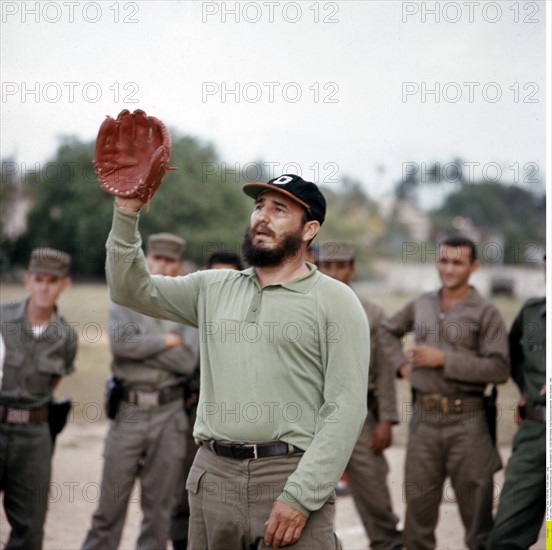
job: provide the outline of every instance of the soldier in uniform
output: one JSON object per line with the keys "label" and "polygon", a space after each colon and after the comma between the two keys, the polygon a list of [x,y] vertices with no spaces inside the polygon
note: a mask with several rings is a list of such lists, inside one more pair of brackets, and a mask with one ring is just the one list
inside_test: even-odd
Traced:
{"label": "soldier in uniform", "polygon": [[441,242],[438,249],[437,268],[442,284],[439,290],[422,294],[382,324],[380,344],[384,346],[410,332],[415,332],[416,345],[405,355],[397,353],[392,363],[402,376],[410,379],[414,395],[405,470],[404,495],[407,505],[403,544],[410,550],[435,548],[435,530],[445,477],[450,476],[465,529],[465,544],[470,549],[484,548],[492,525],[493,474],[501,468],[501,460],[491,438],[485,415],[483,393],[486,385],[506,382],[509,372],[507,334],[502,317],[495,306],[483,298],[469,282],[470,275],[479,267],[474,242],[462,236],[449,236]]}
{"label": "soldier in uniform", "polygon": [[[111,304],[109,329],[111,349],[113,354],[112,371],[121,388],[121,402],[106,439],[100,501],[92,519],[92,526],[83,545],[85,549],[115,549],[119,544],[129,500],[136,478],[140,478],[141,486],[140,499],[143,517],[137,548],[144,549],[165,548],[170,535],[170,517],[175,501],[175,488],[180,483],[186,451],[186,432],[190,429],[184,409],[183,382],[197,365],[199,344],[197,330],[169,321],[163,321]],[[151,275],[175,276],[181,273],[185,242],[179,237],[169,233],[160,233],[149,236],[146,248],[146,261]]]}
{"label": "soldier in uniform", "polygon": [[63,375],[73,372],[77,345],[77,336],[73,327],[59,314],[56,304],[58,297],[70,285],[69,268],[71,258],[68,254],[51,248],[39,248],[32,251],[28,270],[23,279],[29,294],[27,298],[17,302],[4,303],[0,306],[1,316],[1,331],[6,347],[3,384],[0,393],[0,491],[4,492],[4,509],[12,529],[6,549],[36,550],[42,548],[43,534],[51,470],[52,439],[48,423],[48,405],[52,398],[53,391]]}
{"label": "soldier in uniform", "polygon": [[[392,437],[391,426],[398,423],[394,380],[395,372],[390,363],[386,361],[386,354],[379,344],[378,329],[385,316],[383,309],[373,301],[360,298],[368,319],[370,328],[370,356],[368,398],[368,414],[362,430],[346,469],[355,503],[362,520],[372,548],[384,550],[402,549],[401,534],[396,527],[398,519],[393,512],[390,495],[386,482],[389,467],[382,451],[390,446]],[[326,241],[319,244],[315,251],[320,272],[349,285],[355,274],[354,250],[351,242]],[[395,347],[400,349],[399,343],[395,343]]]}
{"label": "soldier in uniform", "polygon": [[513,451],[508,463],[494,526],[489,537],[488,549],[527,549],[537,541],[545,512],[546,492],[546,303],[546,297],[531,299],[525,303],[512,325],[509,336],[511,374],[522,394],[520,401],[519,412],[521,425],[514,438]]}

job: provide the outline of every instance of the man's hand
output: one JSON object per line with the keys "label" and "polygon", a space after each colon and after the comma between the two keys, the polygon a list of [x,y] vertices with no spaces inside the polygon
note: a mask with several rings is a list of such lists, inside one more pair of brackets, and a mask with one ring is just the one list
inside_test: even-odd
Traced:
{"label": "man's hand", "polygon": [[265,524],[266,528],[265,539],[265,544],[276,548],[289,545],[298,541],[300,537],[307,520],[303,514],[284,502],[276,500],[274,504],[268,520]]}
{"label": "man's hand", "polygon": [[521,426],[524,420],[522,417],[522,410],[525,409],[526,404],[525,397],[521,396],[515,409],[514,414],[514,419],[515,423],[517,426]]}
{"label": "man's hand", "polygon": [[424,345],[420,345],[412,348],[406,353],[411,361],[415,366],[420,367],[434,368],[443,367],[445,362],[445,355],[443,351],[435,347]]}
{"label": "man's hand", "polygon": [[171,332],[170,332],[165,335],[164,347],[165,349],[169,349],[177,347],[182,347],[184,344],[182,339],[178,334]]}
{"label": "man's hand", "polygon": [[138,212],[145,203],[138,197],[134,198],[128,198],[116,197],[115,202],[116,207],[120,210],[124,212]]}
{"label": "man's hand", "polygon": [[371,436],[370,447],[375,454],[381,454],[383,450],[384,450],[390,446],[392,438],[391,427],[391,423],[387,421],[380,421],[374,428]]}
{"label": "man's hand", "polygon": [[409,379],[411,374],[412,368],[412,364],[408,362],[405,363],[400,366],[399,371],[399,372],[402,378]]}

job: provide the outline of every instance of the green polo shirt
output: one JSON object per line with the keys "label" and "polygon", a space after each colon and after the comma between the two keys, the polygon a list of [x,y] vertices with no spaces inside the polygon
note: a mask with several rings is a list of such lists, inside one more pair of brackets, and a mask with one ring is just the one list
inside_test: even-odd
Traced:
{"label": "green polo shirt", "polygon": [[280,498],[305,514],[320,508],[332,492],[348,461],[365,419],[370,340],[368,323],[363,308],[352,290],[342,283],[323,275],[310,263],[308,274],[283,284],[260,287],[253,268],[240,272],[229,270],[208,270],[181,277],[150,276],[142,253],[137,214],[128,214],[115,209],[113,227],[107,242],[107,277],[113,301],[146,314],[198,327],[200,332],[201,372],[201,389],[194,434],[195,440],[265,441],[280,440],[306,450],[297,469],[289,478]]}

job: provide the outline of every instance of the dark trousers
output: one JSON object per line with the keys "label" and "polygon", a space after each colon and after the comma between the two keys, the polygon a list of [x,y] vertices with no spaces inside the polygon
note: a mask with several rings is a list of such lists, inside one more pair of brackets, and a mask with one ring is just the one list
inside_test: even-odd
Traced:
{"label": "dark trousers", "polygon": [[506,468],[504,485],[501,492],[499,505],[493,529],[490,534],[487,547],[491,550],[508,549],[527,549],[537,541],[545,513],[546,489],[546,423],[526,420],[515,435],[513,445],[513,451]]}
{"label": "dark trousers", "polygon": [[5,550],[38,550],[42,548],[43,530],[46,515],[51,469],[52,440],[47,422],[37,424],[12,424],[0,423],[0,492],[4,492],[4,506],[6,515],[12,530]]}

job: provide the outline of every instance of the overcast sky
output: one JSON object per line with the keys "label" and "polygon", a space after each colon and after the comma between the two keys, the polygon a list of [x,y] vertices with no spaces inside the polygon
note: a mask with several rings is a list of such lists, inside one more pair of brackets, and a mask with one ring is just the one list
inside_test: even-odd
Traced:
{"label": "overcast sky", "polygon": [[463,159],[464,175],[532,187],[545,170],[545,2],[395,2],[391,1],[317,2],[62,2],[40,3],[2,2],[2,158],[11,157],[31,167],[53,157],[60,135],[69,134],[92,141],[104,116],[138,108],[160,118],[175,131],[212,142],[228,165],[255,175],[253,162],[263,159],[278,174],[284,169],[330,186],[345,175],[363,180],[369,194],[376,198],[385,195],[406,170],[422,168],[422,163]]}

